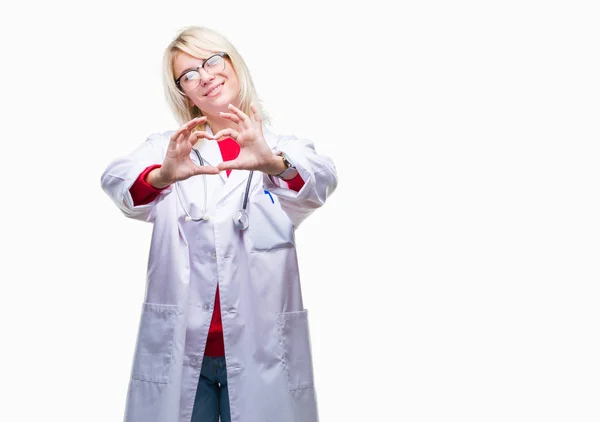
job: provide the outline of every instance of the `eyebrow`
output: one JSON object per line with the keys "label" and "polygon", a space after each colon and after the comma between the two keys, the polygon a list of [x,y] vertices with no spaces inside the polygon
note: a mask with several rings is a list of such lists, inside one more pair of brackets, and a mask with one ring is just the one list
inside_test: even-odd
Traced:
{"label": "eyebrow", "polygon": [[204,59],[199,59],[201,60],[201,64],[199,66],[191,67],[187,68],[180,73],[179,78],[185,74],[187,72],[191,70],[195,70],[196,68],[201,67],[206,60],[211,57],[212,57],[212,55]]}
{"label": "eyebrow", "polygon": [[[198,66],[187,68],[181,72],[180,76],[191,70],[195,70],[197,67],[201,67],[203,65],[201,64]],[[204,62],[203,60],[202,64]]]}

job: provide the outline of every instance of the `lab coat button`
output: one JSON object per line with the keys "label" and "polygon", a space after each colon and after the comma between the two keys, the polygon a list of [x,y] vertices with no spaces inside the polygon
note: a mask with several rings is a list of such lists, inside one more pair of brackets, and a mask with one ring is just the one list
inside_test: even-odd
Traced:
{"label": "lab coat button", "polygon": [[210,305],[207,303],[206,302],[203,306],[203,308],[206,312],[207,311],[210,309]]}
{"label": "lab coat button", "polygon": [[212,259],[216,260],[216,252],[212,252],[212,253],[211,255]]}

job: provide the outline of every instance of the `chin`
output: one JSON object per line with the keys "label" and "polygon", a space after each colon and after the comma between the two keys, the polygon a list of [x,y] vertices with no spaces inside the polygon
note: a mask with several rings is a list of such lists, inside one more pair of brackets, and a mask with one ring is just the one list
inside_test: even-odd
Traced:
{"label": "chin", "polygon": [[230,103],[239,108],[238,105],[239,100],[237,98],[233,98],[225,93],[210,101],[206,101],[204,104],[204,107],[198,107],[202,110],[204,110],[210,114],[218,115],[219,112],[230,112],[228,106]]}
{"label": "chin", "polygon": [[231,112],[228,108],[228,104],[232,104],[237,107],[239,102],[235,99],[227,96],[222,96],[216,100],[213,104],[221,111]]}

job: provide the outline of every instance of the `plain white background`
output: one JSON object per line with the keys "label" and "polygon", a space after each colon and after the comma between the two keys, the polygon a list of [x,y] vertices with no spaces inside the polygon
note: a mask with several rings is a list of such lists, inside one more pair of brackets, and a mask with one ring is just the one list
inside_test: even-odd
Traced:
{"label": "plain white background", "polygon": [[388,5],[381,0],[357,3],[318,1],[289,2],[218,2],[32,2],[2,7],[1,15],[2,195],[0,288],[2,421],[116,421],[122,418],[144,284],[151,225],[124,218],[100,188],[100,176],[109,161],[136,148],[150,133],[177,128],[163,97],[160,69],[163,50],[178,30],[186,25],[205,25],[224,33],[244,55],[276,131],[311,138],[320,152],[335,159],[340,185],[324,208],[317,211],[297,232],[305,305],[309,309],[319,410],[322,421],[482,422],[503,421],[596,421],[600,419],[599,257],[600,249],[599,151],[600,75],[598,14],[591,1],[403,2]]}

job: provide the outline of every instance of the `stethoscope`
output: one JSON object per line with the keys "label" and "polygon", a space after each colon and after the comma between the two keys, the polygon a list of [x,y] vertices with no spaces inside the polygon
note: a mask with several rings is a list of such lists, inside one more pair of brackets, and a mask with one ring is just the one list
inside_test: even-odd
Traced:
{"label": "stethoscope", "polygon": [[[244,230],[248,228],[249,224],[249,218],[247,212],[247,206],[251,183],[254,171],[250,171],[246,186],[245,192],[242,203],[242,207],[233,214],[233,220],[234,226],[240,230]],[[209,217],[207,213],[207,186],[206,175],[202,174],[204,190],[204,199],[200,217],[192,217],[188,210],[185,206],[178,187],[178,183],[175,183],[175,189],[181,206],[186,214],[185,221],[189,222],[192,221],[197,222],[204,221],[208,221]],[[201,155],[197,149],[192,148],[198,159],[200,166],[204,165],[204,161]]]}

